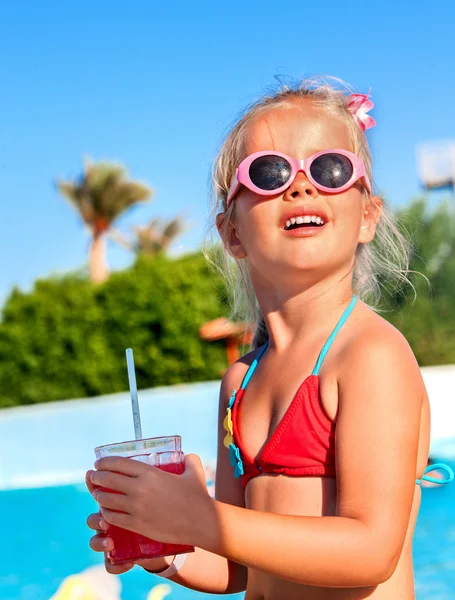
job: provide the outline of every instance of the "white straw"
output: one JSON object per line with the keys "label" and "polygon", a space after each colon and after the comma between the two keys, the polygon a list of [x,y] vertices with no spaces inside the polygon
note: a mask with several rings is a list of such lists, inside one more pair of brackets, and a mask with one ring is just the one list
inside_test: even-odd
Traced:
{"label": "white straw", "polygon": [[138,400],[137,387],[135,373],[133,352],[131,348],[126,349],[126,355],[128,375],[131,399],[135,436],[136,439],[142,439],[142,433]]}

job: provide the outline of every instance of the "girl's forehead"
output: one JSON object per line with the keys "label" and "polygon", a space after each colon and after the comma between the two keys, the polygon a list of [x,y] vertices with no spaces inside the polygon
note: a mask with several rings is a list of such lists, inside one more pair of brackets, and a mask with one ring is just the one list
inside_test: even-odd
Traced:
{"label": "girl's forehead", "polygon": [[342,120],[319,109],[306,102],[305,105],[288,107],[271,110],[257,117],[248,127],[245,143],[246,154],[249,155],[255,152],[267,150],[276,150],[297,158],[303,158],[321,150],[332,148],[341,148],[352,150],[352,144],[347,126]]}

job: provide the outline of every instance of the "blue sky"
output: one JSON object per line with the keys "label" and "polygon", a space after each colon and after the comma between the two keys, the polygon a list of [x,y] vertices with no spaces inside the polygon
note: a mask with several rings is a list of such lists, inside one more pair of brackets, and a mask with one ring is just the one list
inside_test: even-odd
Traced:
{"label": "blue sky", "polygon": [[[81,171],[83,156],[123,162],[133,178],[148,182],[155,190],[154,199],[118,220],[118,228],[127,233],[131,225],[144,223],[153,216],[168,218],[180,214],[188,220],[189,229],[173,248],[177,252],[195,249],[201,242],[208,215],[208,173],[223,133],[242,108],[263,93],[277,75],[294,78],[315,73],[339,76],[361,92],[371,89],[377,127],[369,132],[373,153],[376,184],[394,206],[403,205],[420,192],[414,147],[420,142],[455,138],[455,47],[454,43],[455,5],[451,0],[428,3],[405,0],[373,2],[327,0],[323,2],[229,1],[171,2],[103,0],[60,1],[44,0],[37,2],[3,2],[0,8],[0,305],[14,284],[28,290],[34,279],[84,267],[89,239],[74,210],[56,193],[53,183],[57,178],[72,178]],[[128,252],[110,244],[107,258],[112,269],[123,268],[132,261]]]}

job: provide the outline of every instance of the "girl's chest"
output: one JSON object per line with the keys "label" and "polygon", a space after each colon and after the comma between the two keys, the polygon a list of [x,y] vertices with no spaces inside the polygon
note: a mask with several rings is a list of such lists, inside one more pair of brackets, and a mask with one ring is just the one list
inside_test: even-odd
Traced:
{"label": "girl's chest", "polygon": [[279,427],[283,427],[285,418],[290,418],[299,403],[316,402],[319,408],[331,421],[335,421],[338,403],[337,388],[336,380],[328,373],[323,377],[316,377],[308,374],[302,378],[303,369],[281,362],[274,365],[270,363],[260,370],[248,384],[236,408],[236,417],[235,421],[238,435],[241,439],[244,450],[252,458],[258,458],[267,444],[274,435]]}

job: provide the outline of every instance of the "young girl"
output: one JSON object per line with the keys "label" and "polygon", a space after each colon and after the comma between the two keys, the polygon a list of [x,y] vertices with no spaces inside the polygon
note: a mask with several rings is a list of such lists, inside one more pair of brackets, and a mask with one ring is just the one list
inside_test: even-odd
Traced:
{"label": "young girl", "polygon": [[[246,592],[246,600],[349,600],[414,599],[412,538],[420,503],[420,483],[428,460],[430,421],[429,404],[421,374],[410,347],[400,333],[362,301],[374,302],[381,281],[406,281],[408,246],[372,189],[371,162],[365,131],[376,123],[367,113],[373,105],[366,95],[348,95],[326,83],[309,80],[296,89],[285,89],[251,107],[227,136],[215,165],[216,224],[227,253],[236,261],[244,295],[256,312],[255,349],[230,367],[222,380],[219,413],[219,441],[215,500],[206,491],[203,468],[197,455],[187,456],[185,475],[175,476],[130,459],[104,458],[87,475],[87,483],[102,510],[88,519],[89,527],[97,531],[90,544],[95,551],[112,550],[112,540],[102,532],[111,523],[158,540],[196,545],[196,553],[141,562],[143,567],[192,589],[214,593]],[[106,562],[109,573],[123,573],[134,565],[115,567]],[[116,494],[94,490],[99,485],[122,493]]]}

